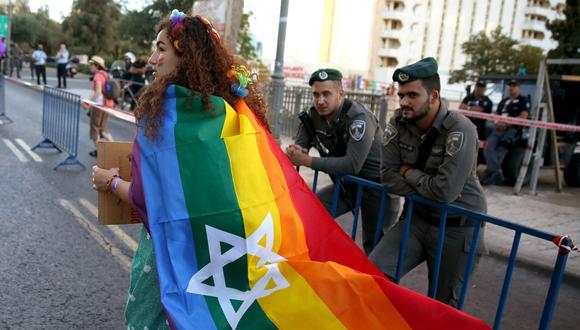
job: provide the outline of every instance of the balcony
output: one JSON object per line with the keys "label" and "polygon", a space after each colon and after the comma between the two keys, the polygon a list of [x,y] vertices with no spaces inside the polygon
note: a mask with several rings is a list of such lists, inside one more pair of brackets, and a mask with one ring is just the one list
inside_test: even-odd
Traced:
{"label": "balcony", "polygon": [[550,8],[548,7],[533,6],[529,6],[525,8],[525,14],[535,15],[544,17],[549,21],[553,20],[555,17],[556,12]]}
{"label": "balcony", "polygon": [[384,38],[388,38],[399,39],[403,36],[402,30],[401,29],[397,30],[388,28],[385,28],[381,31],[380,36],[380,37]]}
{"label": "balcony", "polygon": [[546,25],[546,23],[541,21],[535,20],[525,20],[522,25],[522,29],[525,30],[529,30],[533,31],[544,32],[547,30]]}
{"label": "balcony", "polygon": [[379,48],[377,55],[380,57],[386,57],[399,58],[403,56],[404,55],[401,49],[402,48],[397,49],[389,48]]}
{"label": "balcony", "polygon": [[557,45],[557,43],[549,39],[539,40],[540,39],[526,38],[521,38],[521,43],[525,45],[534,46],[542,49],[545,51],[549,49],[555,48]]}
{"label": "balcony", "polygon": [[404,10],[394,10],[387,7],[383,12],[383,18],[386,19],[390,19],[395,20],[404,21],[409,19],[408,15],[405,14]]}

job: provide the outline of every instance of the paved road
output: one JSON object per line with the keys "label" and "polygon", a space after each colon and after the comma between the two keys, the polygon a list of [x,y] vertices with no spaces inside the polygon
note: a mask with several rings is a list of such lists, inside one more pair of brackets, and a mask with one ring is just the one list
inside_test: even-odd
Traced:
{"label": "paved road", "polygon": [[[53,172],[52,168],[67,157],[54,151],[42,150],[32,155],[25,150],[41,141],[42,95],[38,92],[7,82],[7,114],[14,120],[13,124],[0,126],[0,197],[0,314],[0,329],[75,328],[121,328],[123,324],[123,311],[128,283],[128,263],[132,255],[139,227],[135,225],[122,227],[100,226],[96,224],[96,195],[90,188],[89,171],[72,167]],[[549,282],[549,275],[540,269],[521,266],[517,268],[503,324],[505,328],[531,329],[537,327],[542,304]],[[492,323],[505,267],[503,258],[483,258],[473,281],[466,305],[466,311]],[[580,315],[577,311],[580,283],[569,276],[563,284],[553,323],[553,329],[574,329],[580,322]],[[79,160],[89,168],[95,163],[87,153],[94,147],[88,137],[88,117],[81,115],[79,147]],[[419,268],[404,279],[403,284],[420,292],[426,292],[426,269]],[[112,119],[109,126],[116,140],[131,140],[133,129],[131,125]],[[83,78],[69,82],[70,90],[85,92],[89,82]],[[346,228],[351,220],[347,215],[338,220]]]}

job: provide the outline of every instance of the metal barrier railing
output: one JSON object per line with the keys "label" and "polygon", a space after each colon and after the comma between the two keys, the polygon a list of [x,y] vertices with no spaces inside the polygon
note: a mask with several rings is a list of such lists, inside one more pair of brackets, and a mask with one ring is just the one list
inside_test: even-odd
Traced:
{"label": "metal barrier railing", "polygon": [[0,74],[0,125],[11,123],[12,121],[6,114],[5,90],[5,80],[4,75]]}
{"label": "metal barrier railing", "polygon": [[[284,88],[282,107],[279,120],[274,121],[280,125],[279,133],[291,137],[296,135],[299,125],[298,114],[302,111],[308,110],[313,105],[312,92],[311,87],[301,86],[296,86],[286,85]],[[379,120],[381,127],[386,123],[387,101],[386,95],[382,93],[377,93],[346,91],[346,97],[365,105]],[[264,95],[269,95],[268,86],[264,91]]]}
{"label": "metal barrier railing", "polygon": [[[396,284],[400,282],[402,267],[405,256],[412,219],[414,203],[421,203],[441,210],[438,237],[438,245],[435,264],[434,273],[430,287],[429,297],[436,297],[439,271],[441,263],[447,216],[449,212],[465,217],[474,221],[473,234],[466,267],[464,271],[464,279],[457,308],[461,310],[463,308],[475,259],[481,223],[490,223],[514,231],[514,237],[504,280],[494,320],[494,329],[499,329],[503,314],[509,290],[512,275],[522,234],[526,234],[530,236],[556,243],[559,247],[558,252],[540,322],[539,329],[548,329],[551,322],[559,291],[563,278],[569,251],[575,246],[567,236],[562,236],[516,224],[477,212],[467,210],[457,206],[433,201],[418,195],[405,196],[407,208],[395,280]],[[351,236],[353,240],[356,236],[358,221],[358,214],[360,209],[363,193],[363,188],[381,190],[383,196],[381,201],[379,218],[381,222],[377,227],[377,235],[375,239],[375,246],[378,240],[382,226],[382,217],[386,204],[386,195],[391,192],[383,185],[350,175],[339,177],[335,180],[357,184],[356,204],[353,211],[354,215],[353,226]],[[339,185],[337,184],[334,191],[331,213],[333,217],[336,212],[339,194]],[[316,170],[313,183],[313,191],[316,191],[318,172]]]}
{"label": "metal barrier railing", "polygon": [[77,158],[79,131],[80,110],[81,99],[79,95],[74,94],[58,89],[45,86],[43,93],[43,108],[42,133],[44,140],[31,149],[44,148],[56,149],[60,152],[64,151],[69,154],[69,157],[54,168],[55,170],[59,167],[65,165],[78,165],[85,169],[85,167]]}

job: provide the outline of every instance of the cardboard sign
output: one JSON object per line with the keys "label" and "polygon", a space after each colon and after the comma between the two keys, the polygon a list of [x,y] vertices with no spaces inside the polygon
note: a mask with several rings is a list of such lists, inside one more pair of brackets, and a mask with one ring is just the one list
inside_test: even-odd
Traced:
{"label": "cardboard sign", "polygon": [[[99,141],[97,147],[97,166],[104,169],[115,168],[119,168],[119,174],[122,180],[131,181],[131,160],[132,142],[113,142]],[[104,225],[133,224],[140,223],[139,217],[136,211],[128,204],[124,202],[114,194],[105,192],[98,192],[98,223]]]}

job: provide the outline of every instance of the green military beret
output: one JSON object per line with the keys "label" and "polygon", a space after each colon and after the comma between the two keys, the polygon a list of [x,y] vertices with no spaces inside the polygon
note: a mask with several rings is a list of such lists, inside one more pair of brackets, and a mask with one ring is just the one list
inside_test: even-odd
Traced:
{"label": "green military beret", "polygon": [[420,79],[425,79],[431,77],[437,73],[438,67],[436,60],[432,57],[427,57],[413,64],[408,65],[404,67],[396,69],[393,75],[393,81],[403,84],[411,82]]}
{"label": "green military beret", "polygon": [[310,77],[309,81],[309,85],[312,86],[315,81],[337,80],[340,81],[342,80],[342,76],[341,72],[335,69],[332,69],[328,68],[326,69],[320,69],[314,72]]}

